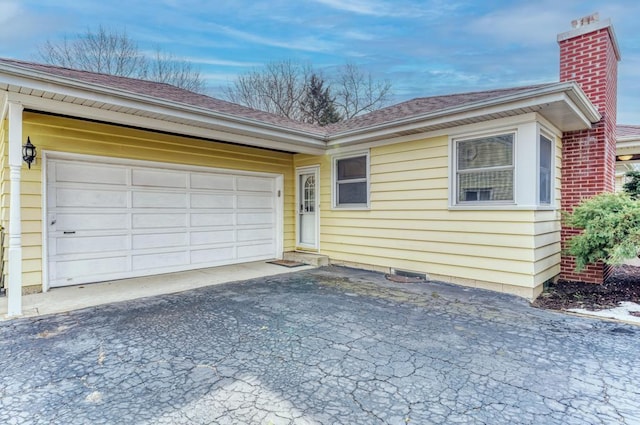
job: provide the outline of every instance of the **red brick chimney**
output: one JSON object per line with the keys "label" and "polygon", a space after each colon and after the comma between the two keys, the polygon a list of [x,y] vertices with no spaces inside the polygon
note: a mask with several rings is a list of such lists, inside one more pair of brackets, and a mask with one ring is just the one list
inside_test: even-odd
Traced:
{"label": "red brick chimney", "polygon": [[[621,59],[616,38],[610,20],[599,21],[598,13],[572,22],[573,30],[558,35],[558,42],[560,49],[560,82],[576,81],[601,114],[602,119],[589,130],[567,132],[563,134],[562,142],[563,146],[561,204],[562,211],[570,211],[582,200],[599,193],[614,191],[615,185],[617,90],[617,63]],[[588,266],[582,273],[576,273],[573,257],[563,255],[561,261],[561,271],[560,278],[573,281],[579,281],[602,284],[608,269],[602,264]],[[566,247],[566,240],[579,232],[563,225],[561,231],[562,249]]]}

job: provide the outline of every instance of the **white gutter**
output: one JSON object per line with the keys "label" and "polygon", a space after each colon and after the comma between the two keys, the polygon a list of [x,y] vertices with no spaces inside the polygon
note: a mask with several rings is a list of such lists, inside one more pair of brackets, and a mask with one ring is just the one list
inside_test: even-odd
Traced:
{"label": "white gutter", "polygon": [[566,82],[501,97],[470,103],[410,117],[356,129],[333,133],[329,135],[327,139],[331,144],[343,142],[345,138],[352,137],[366,133],[371,133],[376,130],[381,131],[381,137],[386,129],[389,133],[397,131],[397,127],[404,126],[402,132],[427,126],[428,122],[441,118],[440,123],[451,121],[445,117],[452,117],[469,112],[490,108],[510,103],[529,100],[533,98],[563,93],[567,93],[570,99],[576,103],[579,109],[592,124],[601,120],[601,116],[576,82]]}

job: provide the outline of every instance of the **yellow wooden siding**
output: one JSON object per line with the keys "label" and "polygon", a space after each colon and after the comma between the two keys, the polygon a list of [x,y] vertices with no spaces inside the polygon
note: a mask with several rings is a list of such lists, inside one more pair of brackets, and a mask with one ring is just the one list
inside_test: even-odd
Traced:
{"label": "yellow wooden siding", "polygon": [[[463,280],[493,282],[503,285],[533,288],[548,279],[559,261],[559,214],[555,211],[507,210],[448,210],[449,180],[448,137],[439,137],[372,148],[370,152],[370,210],[352,210],[332,209],[331,156],[295,155],[294,162],[297,167],[321,164],[320,202],[321,206],[320,252],[331,257],[332,261],[381,267],[403,269],[450,277],[452,281]],[[559,197],[559,158],[556,174],[556,197]],[[559,146],[556,154],[561,155]]]}
{"label": "yellow wooden siding", "polygon": [[[284,175],[284,251],[294,249],[294,220],[293,155],[286,153],[222,143],[213,142],[104,124],[34,113],[24,113],[23,133],[29,136],[40,152],[54,151],[169,163],[278,174]],[[29,170],[23,169],[22,179],[23,273],[23,286],[41,285],[42,261],[42,176],[41,159]],[[3,188],[3,209],[8,192],[6,184]],[[3,175],[3,183],[9,177]]]}

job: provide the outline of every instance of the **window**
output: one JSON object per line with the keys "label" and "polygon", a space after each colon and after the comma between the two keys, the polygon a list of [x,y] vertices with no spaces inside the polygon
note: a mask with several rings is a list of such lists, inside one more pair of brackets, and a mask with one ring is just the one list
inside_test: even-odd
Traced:
{"label": "window", "polygon": [[456,193],[456,204],[463,204],[471,202],[482,203],[498,202],[505,203],[514,202],[514,133],[509,133],[479,138],[455,141],[456,158],[455,163]]}
{"label": "window", "polygon": [[356,156],[334,158],[334,207],[368,207],[368,154],[360,154]]}
{"label": "window", "polygon": [[551,196],[553,188],[552,181],[552,160],[553,144],[551,140],[543,135],[540,135],[539,146],[539,204],[551,204]]}

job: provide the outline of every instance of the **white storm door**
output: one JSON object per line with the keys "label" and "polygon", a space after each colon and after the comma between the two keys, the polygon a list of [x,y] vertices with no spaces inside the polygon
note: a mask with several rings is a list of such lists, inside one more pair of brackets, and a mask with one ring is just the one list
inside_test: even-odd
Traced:
{"label": "white storm door", "polygon": [[298,236],[297,245],[301,247],[316,249],[318,248],[319,219],[318,202],[318,194],[319,172],[318,167],[301,169],[297,171],[297,206],[298,212],[297,216],[298,220]]}

